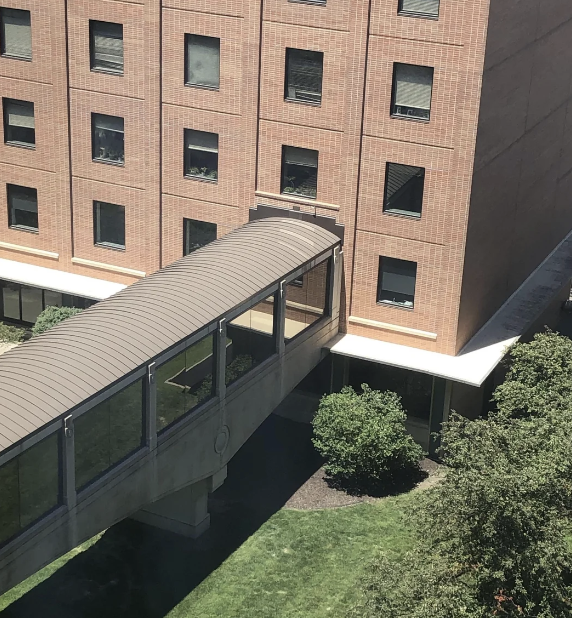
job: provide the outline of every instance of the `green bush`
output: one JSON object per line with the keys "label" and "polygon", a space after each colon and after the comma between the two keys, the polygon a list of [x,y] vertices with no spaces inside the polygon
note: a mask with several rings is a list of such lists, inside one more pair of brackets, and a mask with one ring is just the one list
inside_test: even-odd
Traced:
{"label": "green bush", "polygon": [[326,461],[324,468],[328,474],[335,478],[363,483],[393,482],[404,472],[416,470],[423,453],[421,447],[416,444],[405,428],[406,415],[402,407],[400,399],[395,393],[374,391],[364,384],[362,394],[358,394],[350,387],[343,388],[341,392],[325,396],[321,400],[318,411],[313,421],[314,435],[313,444]]}
{"label": "green bush", "polygon": [[23,340],[25,332],[23,329],[12,326],[7,325],[1,322],[0,323],[0,343],[19,343]]}
{"label": "green bush", "polygon": [[32,336],[40,335],[59,323],[70,317],[76,315],[82,311],[81,309],[70,307],[62,307],[50,306],[40,313],[32,330]]}

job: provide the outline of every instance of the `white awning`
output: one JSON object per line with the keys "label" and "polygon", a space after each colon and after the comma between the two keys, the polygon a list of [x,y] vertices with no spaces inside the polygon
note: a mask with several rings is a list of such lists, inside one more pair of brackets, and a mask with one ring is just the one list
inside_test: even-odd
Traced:
{"label": "white awning", "polygon": [[95,300],[102,300],[118,292],[126,287],[125,285],[76,274],[69,273],[49,268],[37,266],[0,258],[0,279],[82,297]]}

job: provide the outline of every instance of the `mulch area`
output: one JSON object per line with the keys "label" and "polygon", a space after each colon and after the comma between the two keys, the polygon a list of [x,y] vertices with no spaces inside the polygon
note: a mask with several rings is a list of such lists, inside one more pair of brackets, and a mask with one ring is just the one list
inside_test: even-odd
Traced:
{"label": "mulch area", "polygon": [[[319,468],[291,497],[283,507],[288,509],[307,510],[345,507],[365,502],[374,502],[384,497],[379,495],[375,496],[364,494],[360,495],[356,493],[335,487],[328,479],[323,468]],[[443,466],[430,459],[424,458],[420,465],[422,473],[420,480],[413,488],[417,489],[426,489],[437,483],[443,474]],[[389,492],[385,495],[390,495],[395,492]]]}

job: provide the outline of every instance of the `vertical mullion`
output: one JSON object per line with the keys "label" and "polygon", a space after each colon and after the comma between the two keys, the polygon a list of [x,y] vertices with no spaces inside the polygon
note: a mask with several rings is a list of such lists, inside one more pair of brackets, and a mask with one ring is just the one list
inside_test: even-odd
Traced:
{"label": "vertical mullion", "polygon": [[215,395],[222,401],[226,395],[226,346],[226,321],[224,318],[219,321],[219,327],[217,330],[215,340],[216,349],[215,360],[215,373],[216,377],[215,384],[216,391]]}
{"label": "vertical mullion", "polygon": [[156,367],[156,363],[151,363],[148,367],[147,379],[144,386],[144,411],[145,433],[145,441],[150,450],[155,450],[157,443],[157,433],[156,414],[157,394],[156,377],[155,373]]}

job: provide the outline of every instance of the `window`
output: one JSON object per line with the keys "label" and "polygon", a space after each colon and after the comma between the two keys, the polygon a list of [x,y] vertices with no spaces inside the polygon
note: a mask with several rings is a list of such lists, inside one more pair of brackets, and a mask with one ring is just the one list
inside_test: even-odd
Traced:
{"label": "window", "polygon": [[34,103],[30,102],[3,98],[4,128],[4,140],[7,144],[31,147],[35,147],[35,130]]}
{"label": "window", "polygon": [[284,194],[293,194],[315,199],[317,195],[318,161],[318,151],[288,146],[283,146],[282,177],[282,183],[281,192]]}
{"label": "window", "polygon": [[285,289],[286,301],[285,334],[286,341],[290,340],[310,327],[324,316],[327,312],[328,286],[328,261],[324,261],[300,277],[287,284]]}
{"label": "window", "polygon": [[121,117],[92,113],[92,155],[94,160],[124,165],[124,119]]}
{"label": "window", "polygon": [[383,209],[386,213],[405,215],[415,217],[421,217],[424,186],[425,172],[424,168],[393,163],[387,163],[386,171],[385,192]]}
{"label": "window", "polygon": [[434,68],[405,64],[395,63],[394,68],[392,114],[396,116],[426,120],[430,120],[430,113]]}
{"label": "window", "polygon": [[13,228],[23,229],[27,231],[38,231],[38,210],[37,191],[35,188],[31,188],[8,184],[7,191],[9,226]]}
{"label": "window", "polygon": [[157,387],[156,420],[157,431],[160,431],[189,412],[197,408],[211,398],[214,393],[213,375],[215,366],[213,350],[214,350],[214,335],[207,335],[170,360],[158,367],[155,375]]}
{"label": "window", "polygon": [[274,332],[274,316],[275,296],[270,296],[253,307],[230,321],[227,326],[227,338],[225,379],[226,385],[233,383],[252,369],[276,353],[276,344]]}
{"label": "window", "polygon": [[98,201],[94,201],[94,243],[97,245],[115,249],[125,249],[125,210],[124,206],[117,205]]}
{"label": "window", "polygon": [[0,500],[0,544],[5,542],[50,512],[62,503],[62,491],[59,468],[59,434],[54,433],[26,450],[0,467],[0,486],[2,490],[2,500]]}
{"label": "window", "polygon": [[409,308],[413,308],[416,282],[417,264],[415,262],[380,256],[379,263],[377,302],[400,306]]}
{"label": "window", "polygon": [[399,0],[399,14],[413,16],[437,18],[439,15],[439,8],[440,0]]}
{"label": "window", "polygon": [[217,224],[184,218],[184,240],[183,255],[185,256],[217,239]]}
{"label": "window", "polygon": [[75,463],[76,489],[81,489],[112,467],[116,465],[143,445],[143,382],[139,380],[81,415],[74,423],[75,449]]}
{"label": "window", "polygon": [[185,34],[185,82],[187,85],[198,86],[215,89],[218,89],[220,85],[220,39],[211,37],[189,34]]}
{"label": "window", "polygon": [[16,9],[0,8],[1,32],[1,55],[19,59],[31,60],[32,56],[31,23],[31,16],[30,11]]}
{"label": "window", "polygon": [[119,74],[123,74],[124,64],[123,35],[123,25],[121,24],[90,20],[89,24],[90,30],[90,54],[91,70]]}
{"label": "window", "polygon": [[309,51],[287,48],[286,51],[286,70],[285,99],[291,100],[321,104],[322,94],[323,64],[323,52]]}
{"label": "window", "polygon": [[218,134],[200,131],[185,129],[185,148],[184,175],[190,177],[217,182],[218,177]]}

